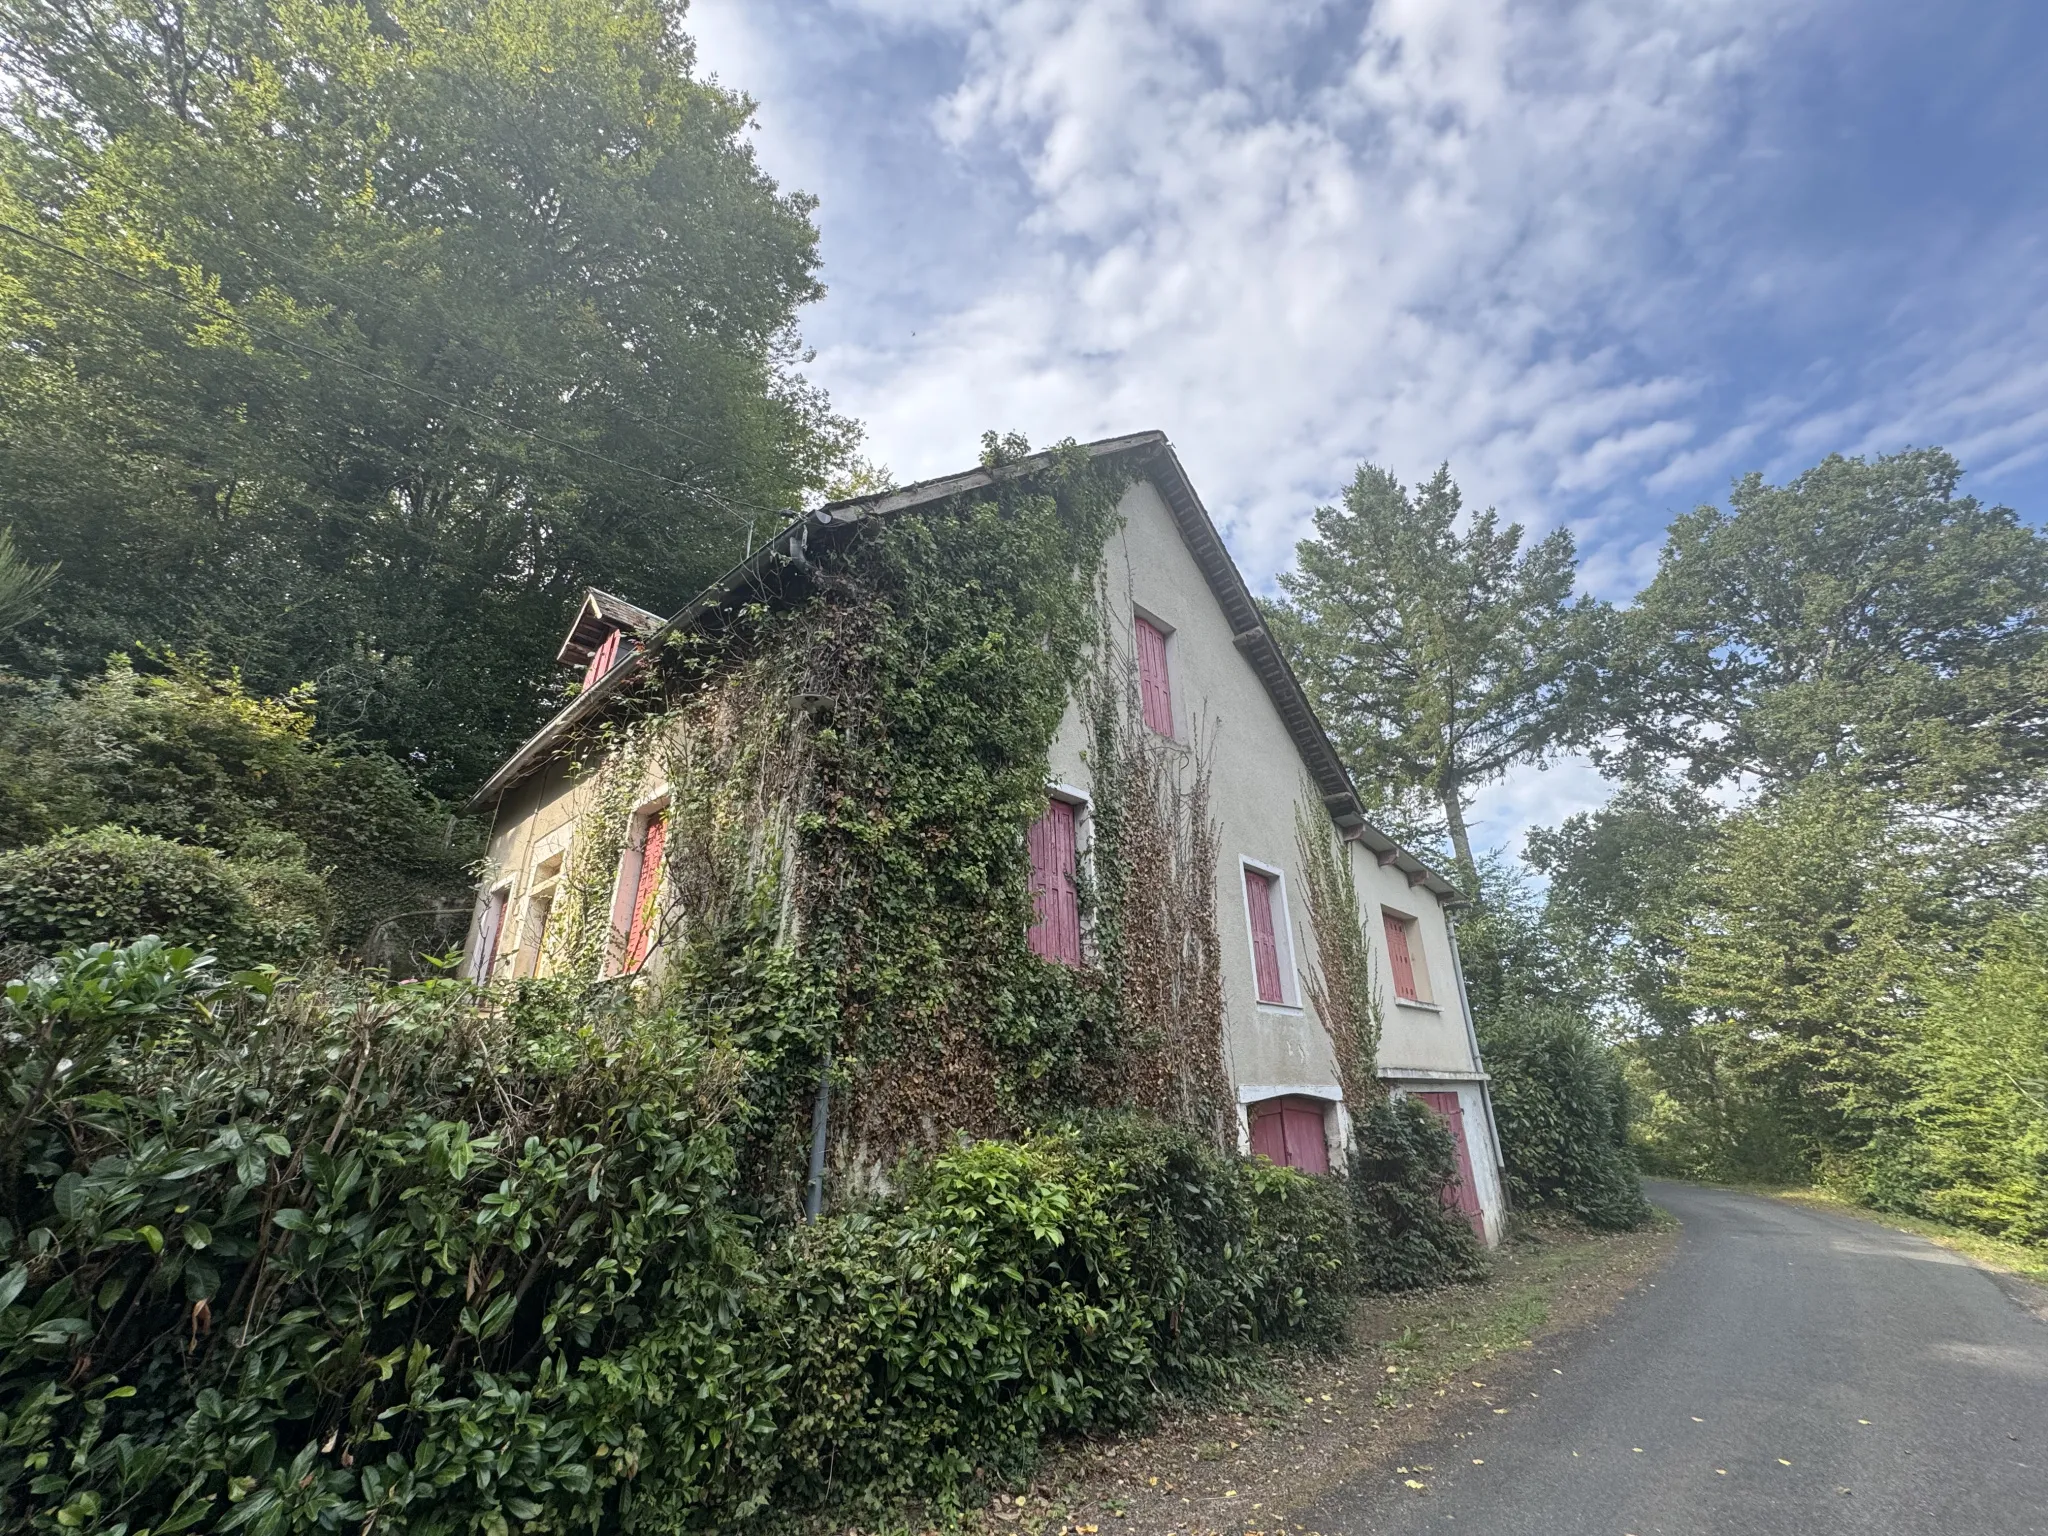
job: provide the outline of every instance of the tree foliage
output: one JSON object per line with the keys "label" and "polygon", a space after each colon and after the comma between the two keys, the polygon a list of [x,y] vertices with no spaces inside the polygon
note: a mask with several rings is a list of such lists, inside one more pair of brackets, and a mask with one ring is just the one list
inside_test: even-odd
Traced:
{"label": "tree foliage", "polygon": [[797,372],[796,309],[819,293],[809,199],[777,190],[745,142],[750,103],[698,78],[677,5],[660,0],[203,1],[163,7],[127,0],[3,0],[0,27],[12,90],[0,154],[0,509],[31,563],[61,562],[41,624],[16,631],[13,657],[30,673],[83,675],[131,643],[208,651],[270,695],[314,681],[332,727],[385,743],[437,787],[466,788],[534,724],[547,701],[560,617],[585,582],[672,609],[838,468],[855,436]]}
{"label": "tree foliage", "polygon": [[2041,683],[2048,624],[2048,540],[2010,511],[1958,494],[1959,465],[1937,449],[1866,460],[1832,457],[1781,487],[1748,475],[1723,509],[1703,508],[1676,521],[1656,577],[1624,618],[1617,672],[1627,783],[1607,807],[1531,839],[1532,855],[1551,877],[1550,921],[1584,948],[1609,1017],[1629,1036],[1627,1057],[1640,1102],[1639,1147],[1655,1167],[1700,1175],[1827,1180],[1870,1202],[2036,1238],[2041,1228],[2028,1087],[2048,1073],[2031,1012],[2048,802],[2048,727]]}
{"label": "tree foliage", "polygon": [[[0,745],[13,769],[0,783],[0,847],[38,844],[71,829],[111,825],[222,853],[249,869],[297,863],[331,890],[333,938],[345,947],[359,945],[381,921],[444,910],[465,913],[474,828],[443,811],[391,758],[318,735],[313,691],[302,688],[280,698],[261,698],[234,676],[216,676],[200,658],[167,657],[163,671],[143,672],[119,660],[80,687],[0,681]],[[65,928],[61,936],[79,940],[116,936],[113,927],[94,932]],[[139,914],[119,914],[109,895],[100,900],[110,919],[130,925]],[[126,937],[173,930],[146,922],[121,929]]]}
{"label": "tree foliage", "polygon": [[1462,497],[1446,466],[1410,492],[1382,468],[1362,464],[1338,504],[1316,509],[1313,536],[1297,545],[1297,568],[1279,578],[1285,598],[1267,610],[1322,719],[1356,774],[1392,796],[1416,790],[1435,802],[1468,893],[1478,891],[1479,873],[1465,818],[1472,794],[1516,765],[1540,764],[1599,729],[1597,674],[1605,609],[1588,599],[1573,600],[1576,563],[1572,536],[1561,528],[1524,548],[1521,524],[1502,525],[1492,508],[1472,515],[1461,532]]}
{"label": "tree foliage", "polygon": [[1832,768],[1919,801],[1962,805],[2019,785],[2042,763],[2048,708],[2042,667],[2048,635],[2048,542],[2013,513],[1956,493],[1962,468],[1936,448],[1865,460],[1833,456],[1781,487],[1753,473],[1736,483],[1727,509],[1705,506],[1674,521],[1654,579],[1625,616],[1621,725],[1637,755],[1678,764],[1698,783],[1718,783],[1741,773],[1775,786]]}

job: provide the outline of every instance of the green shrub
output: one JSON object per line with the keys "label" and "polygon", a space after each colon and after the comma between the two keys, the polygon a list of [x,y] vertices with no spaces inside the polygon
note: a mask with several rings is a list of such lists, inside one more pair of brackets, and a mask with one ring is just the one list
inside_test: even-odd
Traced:
{"label": "green shrub", "polygon": [[278,700],[250,694],[236,678],[209,676],[204,660],[170,657],[162,674],[142,674],[121,658],[76,690],[0,678],[0,748],[12,770],[0,783],[0,847],[34,845],[71,828],[111,823],[241,858],[251,846],[284,839],[304,850],[308,869],[325,872],[334,938],[358,945],[381,919],[448,906],[468,911],[472,829],[455,823],[391,758],[317,736],[311,689]]}
{"label": "green shrub", "polygon": [[466,984],[339,978],[266,996],[262,974],[223,978],[204,956],[149,940],[68,952],[8,988],[0,1180],[0,1526],[35,1529],[493,1531],[506,1529],[726,1530],[841,1504],[915,1498],[943,1504],[1026,1463],[1046,1435],[1133,1423],[1169,1392],[1213,1383],[1262,1342],[1337,1337],[1358,1270],[1343,1185],[1220,1154],[1160,1125],[1118,1116],[937,1155],[878,1209],[770,1233],[732,1197],[751,1055],[619,988],[523,987],[486,1005]]}
{"label": "green shrub", "polygon": [[1596,1228],[1623,1229],[1640,1224],[1649,1214],[1627,1145],[1628,1107],[1626,1087],[1615,1054],[1576,1013],[1562,1006],[1528,1003],[1495,1011],[1482,1034],[1483,1056],[1492,1077],[1492,1097],[1510,1195],[1518,1207],[1542,1206],[1566,1212]]}
{"label": "green shrub", "polygon": [[1444,1190],[1457,1173],[1455,1148],[1448,1127],[1420,1100],[1381,1098],[1354,1115],[1349,1177],[1344,1187],[1352,1203],[1352,1221],[1362,1289],[1398,1291],[1476,1277],[1484,1271],[1483,1253],[1466,1218],[1444,1199]]}
{"label": "green shrub", "polygon": [[325,947],[332,921],[332,902],[322,883],[287,844],[267,843],[256,860],[234,861],[215,852],[112,826],[0,854],[0,943],[44,949],[103,941],[126,942],[147,935],[216,951],[228,964],[293,963]]}

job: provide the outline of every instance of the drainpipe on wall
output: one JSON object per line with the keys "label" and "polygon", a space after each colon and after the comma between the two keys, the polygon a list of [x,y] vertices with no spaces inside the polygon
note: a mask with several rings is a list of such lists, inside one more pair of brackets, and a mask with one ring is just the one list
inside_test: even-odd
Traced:
{"label": "drainpipe on wall", "polygon": [[[1484,1071],[1459,948],[1456,915],[1446,912],[1446,917],[1455,974],[1471,1057],[1476,1071]],[[1480,1086],[1496,1173],[1496,1181],[1504,1216],[1510,1209],[1510,1199],[1505,1174],[1505,1165],[1491,1098],[1490,1081],[1481,1081]]]}
{"label": "drainpipe on wall", "polygon": [[830,1086],[833,1063],[832,1044],[828,1036],[823,1064],[813,1107],[809,1173],[804,1202],[806,1221],[815,1222],[821,1215],[830,1100]]}

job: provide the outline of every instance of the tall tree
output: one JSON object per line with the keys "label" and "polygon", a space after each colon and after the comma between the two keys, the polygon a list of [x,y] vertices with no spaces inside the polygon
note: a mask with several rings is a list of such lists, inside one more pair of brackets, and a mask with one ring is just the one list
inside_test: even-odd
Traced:
{"label": "tall tree", "polygon": [[1956,493],[1962,469],[1948,452],[1928,448],[1868,460],[1832,456],[1781,487],[1753,472],[1735,484],[1727,511],[1706,505],[1674,521],[1656,576],[1624,618],[1624,732],[1637,759],[1676,763],[1703,785],[1745,775],[1767,787],[1787,785],[1821,770],[1840,770],[1918,801],[1954,804],[2015,789],[2048,754],[2048,540],[2010,511]]}
{"label": "tall tree", "polygon": [[442,789],[462,788],[549,706],[552,650],[573,592],[596,582],[658,609],[676,606],[845,461],[856,434],[800,376],[796,310],[819,293],[810,200],[778,191],[745,141],[751,103],[698,78],[676,0],[0,0],[0,65],[12,82],[0,152],[0,510],[32,562],[61,561],[44,624],[17,631],[10,659],[24,671],[84,675],[130,643],[208,650],[265,693],[316,682],[328,724],[388,743]]}
{"label": "tall tree", "polygon": [[1487,508],[1460,530],[1461,495],[1446,466],[1410,492],[1384,469],[1362,464],[1339,504],[1315,510],[1314,536],[1297,544],[1297,569],[1279,577],[1285,595],[1268,613],[1342,754],[1370,782],[1425,791],[1437,803],[1465,888],[1476,895],[1481,884],[1465,815],[1475,791],[1518,765],[1539,764],[1592,737],[1600,725],[1598,663],[1607,614],[1603,605],[1573,595],[1576,567],[1574,539],[1562,528],[1524,548],[1524,529]]}

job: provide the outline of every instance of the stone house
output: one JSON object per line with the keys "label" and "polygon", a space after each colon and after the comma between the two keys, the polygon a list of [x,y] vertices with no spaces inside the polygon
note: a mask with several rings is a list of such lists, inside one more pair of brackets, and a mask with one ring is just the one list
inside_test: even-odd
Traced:
{"label": "stone house", "polygon": [[[1214,839],[1214,914],[1221,996],[1221,1045],[1240,1147],[1315,1173],[1341,1167],[1350,1123],[1337,1048],[1316,1003],[1320,957],[1306,902],[1300,806],[1324,818],[1347,867],[1377,998],[1377,1078],[1393,1092],[1421,1097],[1447,1121],[1458,1146],[1461,1181],[1455,1197],[1489,1243],[1499,1240],[1504,1212],[1497,1138],[1457,952],[1454,886],[1371,825],[1351,782],[1165,436],[1154,431],[1089,443],[1083,451],[1125,478],[1099,576],[1104,631],[1128,644],[1138,718],[1167,762],[1200,759]],[[562,646],[561,661],[585,668],[584,688],[489,778],[473,802],[494,818],[468,949],[469,973],[507,979],[546,972],[551,908],[593,793],[588,729],[624,696],[650,648],[768,590],[772,570],[818,558],[871,520],[910,517],[991,484],[986,468],[824,506],[797,519],[677,615],[667,619],[602,592],[590,592]],[[1035,915],[1030,948],[1045,960],[1083,968],[1091,962],[1086,905],[1097,789],[1087,714],[1076,698],[1050,747],[1045,813],[1027,834]],[[629,972],[649,963],[649,916],[661,899],[664,787],[652,782],[640,788],[612,878],[607,969]]]}

